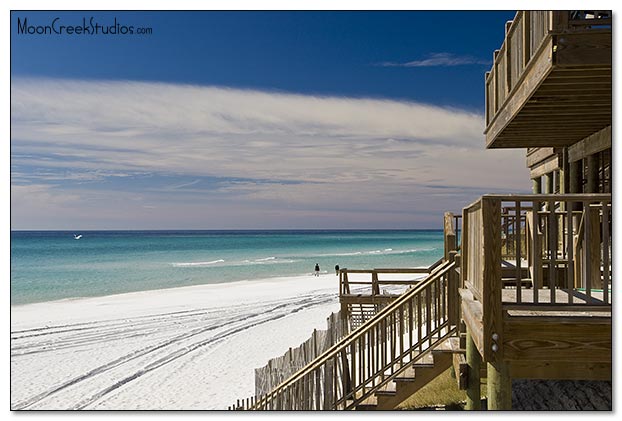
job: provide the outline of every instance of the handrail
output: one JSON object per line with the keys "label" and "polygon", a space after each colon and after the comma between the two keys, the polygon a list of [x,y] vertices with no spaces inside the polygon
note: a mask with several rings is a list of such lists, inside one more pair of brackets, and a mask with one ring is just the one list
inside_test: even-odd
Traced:
{"label": "handrail", "polygon": [[[339,297],[350,294],[350,285],[366,285],[371,287],[370,295],[376,295],[380,293],[379,289],[379,285],[416,285],[421,279],[407,280],[380,280],[377,275],[388,274],[429,274],[443,261],[443,256],[427,268],[423,267],[411,268],[385,268],[363,269],[353,269],[343,268],[339,270]],[[372,275],[371,280],[352,281],[348,278],[348,274],[368,274]]]}
{"label": "handrail", "polygon": [[[424,280],[407,291],[380,311],[371,319],[359,328],[320,355],[311,363],[275,388],[272,392],[259,399],[250,409],[261,409],[267,407],[278,394],[308,376],[325,365],[331,360],[337,361],[340,357],[344,358],[347,352],[351,352],[351,358],[354,359],[356,341],[370,334],[373,329],[386,328],[387,319],[392,318],[395,311],[402,310],[402,306],[417,296],[428,290],[442,277],[455,267],[456,263],[448,261],[438,267]],[[341,403],[346,407],[345,400],[347,396],[344,389],[343,397],[335,400],[335,404]],[[404,323],[412,322],[413,316],[409,321],[399,320],[400,326]],[[403,355],[399,355],[399,360],[404,359]],[[390,366],[397,361],[393,360],[389,364]],[[365,382],[361,385],[365,390]],[[429,319],[426,323],[432,323]],[[354,370],[354,363],[351,368]],[[432,298],[426,296],[428,300]]]}

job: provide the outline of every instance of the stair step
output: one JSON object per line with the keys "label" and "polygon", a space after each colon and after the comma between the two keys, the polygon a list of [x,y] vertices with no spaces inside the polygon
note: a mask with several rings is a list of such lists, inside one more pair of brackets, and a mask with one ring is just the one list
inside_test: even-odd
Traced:
{"label": "stair step", "polygon": [[438,353],[466,353],[466,350],[460,347],[460,337],[450,337],[435,347],[432,351],[433,354]]}
{"label": "stair step", "polygon": [[371,395],[356,405],[355,410],[359,411],[362,410],[375,410],[377,406],[377,398],[373,395]]}
{"label": "stair step", "polygon": [[390,380],[390,382],[383,386],[375,392],[376,396],[394,396],[396,393],[396,386],[394,382]]}
{"label": "stair step", "polygon": [[[394,378],[394,382],[411,382],[415,380],[415,369],[409,367],[397,376]],[[425,368],[429,367],[426,364]]]}

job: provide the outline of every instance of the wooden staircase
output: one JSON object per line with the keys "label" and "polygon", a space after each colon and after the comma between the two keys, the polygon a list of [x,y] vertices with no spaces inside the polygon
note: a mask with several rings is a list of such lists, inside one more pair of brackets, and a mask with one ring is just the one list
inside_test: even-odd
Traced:
{"label": "wooden staircase", "polygon": [[354,408],[357,410],[389,410],[396,409],[399,405],[452,366],[456,358],[456,354],[465,354],[465,350],[460,347],[460,339],[457,337],[450,337],[436,346],[426,355],[419,361],[413,364],[402,373],[396,376],[393,381],[380,388],[375,394],[359,404]]}
{"label": "wooden staircase", "polygon": [[394,408],[458,361],[457,355],[464,357],[459,335],[458,298],[456,264],[453,259],[439,265],[426,277],[362,323],[359,327],[271,391],[248,406],[237,406],[233,409],[270,410],[382,410]]}

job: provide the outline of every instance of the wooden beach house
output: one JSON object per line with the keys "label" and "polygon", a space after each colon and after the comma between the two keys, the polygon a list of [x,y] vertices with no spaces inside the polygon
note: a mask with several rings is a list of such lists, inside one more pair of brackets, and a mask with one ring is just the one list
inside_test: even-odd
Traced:
{"label": "wooden beach house", "polygon": [[[510,409],[512,404],[512,379],[612,380],[612,212],[611,191],[612,29],[611,14],[605,11],[520,11],[505,27],[505,41],[495,53],[492,68],[486,75],[485,148],[524,148],[533,184],[532,195],[484,195],[455,215],[449,212],[444,215],[445,256],[429,269],[340,270],[340,317],[331,317],[332,322],[345,325],[342,336],[328,335],[332,340],[314,349],[300,369],[293,370],[247,401],[234,405],[235,409],[284,410],[393,409],[451,366],[460,387],[467,390],[467,409],[480,409],[480,384],[487,382],[487,409]],[[386,285],[402,283],[408,288],[399,295],[384,292]],[[390,280],[394,273],[413,273],[412,281]],[[353,274],[368,274],[367,282],[352,281]],[[272,367],[263,375],[270,376],[279,367]]]}

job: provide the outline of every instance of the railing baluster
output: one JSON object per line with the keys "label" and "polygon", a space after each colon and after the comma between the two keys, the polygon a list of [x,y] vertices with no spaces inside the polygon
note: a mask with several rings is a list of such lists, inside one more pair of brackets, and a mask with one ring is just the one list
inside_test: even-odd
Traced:
{"label": "railing baluster", "polygon": [[550,300],[551,303],[555,303],[556,295],[555,297],[557,276],[556,269],[557,241],[557,233],[555,209],[555,202],[549,200],[548,205],[549,211],[547,219],[548,243],[547,245],[549,258],[549,278]]}
{"label": "railing baluster", "polygon": [[566,283],[568,299],[568,304],[573,304],[574,275],[574,265],[573,242],[573,202],[568,202],[566,210],[566,223],[567,231],[566,236],[567,238],[566,243],[567,273]]}
{"label": "railing baluster", "polygon": [[[408,338],[409,336],[408,348],[412,350],[413,344],[413,328],[414,320],[413,322],[414,317],[413,310],[413,303],[412,299],[408,301],[408,320],[409,324],[408,329],[409,329],[409,333]],[[412,359],[412,354],[411,357]]]}
{"label": "railing baluster", "polygon": [[426,304],[426,336],[428,344],[428,348],[431,344],[431,338],[430,334],[431,330],[432,315],[431,302],[431,286],[427,286],[425,290]]}
{"label": "railing baluster", "polygon": [[610,278],[609,265],[609,239],[610,241],[609,232],[609,211],[607,203],[601,201],[602,217],[602,231],[603,235],[602,240],[603,248],[602,252],[603,260],[603,302],[608,304],[609,300],[609,290],[608,292]]}
{"label": "railing baluster", "polygon": [[423,352],[423,346],[422,335],[421,328],[423,325],[423,320],[420,318],[422,317],[421,312],[421,307],[423,307],[422,299],[421,294],[420,294],[415,297],[417,301],[417,306],[416,304],[417,310],[417,343],[419,343],[419,352]]}
{"label": "railing baluster", "polygon": [[585,262],[584,264],[586,277],[585,281],[586,295],[591,298],[592,292],[592,269],[591,265],[592,259],[592,235],[593,237],[592,228],[592,218],[590,206],[590,202],[584,203],[585,222],[584,227],[585,232],[584,236],[585,242],[585,247],[583,247],[585,256]]}
{"label": "railing baluster", "polygon": [[521,304],[522,300],[522,268],[521,237],[522,233],[521,226],[521,202],[516,200],[515,205],[515,211],[516,215],[515,220],[514,233],[516,241],[516,302]]}
{"label": "railing baluster", "polygon": [[541,278],[540,277],[542,264],[541,255],[542,257],[540,238],[539,234],[540,228],[539,215],[540,203],[534,200],[533,205],[533,244],[532,248],[533,252],[533,271],[532,275],[533,291],[533,303],[538,303],[539,299],[539,290],[541,282]]}
{"label": "railing baluster", "polygon": [[351,376],[350,380],[351,386],[352,400],[356,401],[355,397],[355,393],[357,388],[356,365],[355,355],[356,349],[355,350],[356,345],[356,341],[353,341],[350,347],[350,353],[351,361],[350,359]]}
{"label": "railing baluster", "polygon": [[399,359],[398,363],[400,368],[402,367],[404,355],[404,335],[403,310],[403,306],[399,306],[399,316],[398,314],[399,320]]}

